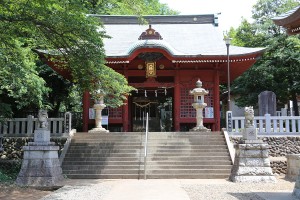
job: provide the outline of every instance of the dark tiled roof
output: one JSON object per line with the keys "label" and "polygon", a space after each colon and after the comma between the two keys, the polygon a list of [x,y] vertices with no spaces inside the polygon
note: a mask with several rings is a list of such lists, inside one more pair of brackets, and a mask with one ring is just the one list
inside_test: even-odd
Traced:
{"label": "dark tiled roof", "polygon": [[275,23],[278,25],[282,25],[280,22],[285,19],[289,18],[290,17],[297,12],[300,12],[300,6],[298,6],[296,7],[293,9],[292,9],[285,13],[276,17],[272,18],[273,21],[279,21],[277,22],[281,24],[279,24]]}
{"label": "dark tiled roof", "polygon": [[300,6],[298,6],[293,9],[279,16],[275,17],[272,19],[273,21],[276,25],[284,27],[289,35],[299,34],[300,32]]}
{"label": "dark tiled roof", "polygon": [[[140,25],[137,17],[131,16],[96,16],[103,20],[105,31],[112,38],[104,40],[105,48],[107,57],[127,57],[138,48],[160,48],[165,50],[175,57],[216,56],[222,56],[227,55],[227,49],[222,34],[217,26],[217,17],[214,15],[178,15],[176,16],[146,16],[145,18],[160,35],[164,39],[160,40],[138,40],[138,39],[142,32],[149,28],[149,25]],[[255,53],[263,50],[263,48],[249,48],[233,46],[230,46],[230,55],[242,55]]]}

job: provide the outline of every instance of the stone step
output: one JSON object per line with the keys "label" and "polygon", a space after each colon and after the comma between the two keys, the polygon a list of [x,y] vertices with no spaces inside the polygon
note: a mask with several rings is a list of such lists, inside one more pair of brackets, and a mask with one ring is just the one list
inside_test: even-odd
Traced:
{"label": "stone step", "polygon": [[[90,170],[109,169],[137,169],[142,170],[144,169],[144,165],[143,164],[139,165],[108,165],[104,164],[102,165],[62,165],[64,166],[64,170]],[[224,169],[231,170],[232,165],[157,165],[153,163],[154,164],[147,164],[147,169],[149,170],[168,169]]]}
{"label": "stone step", "polygon": [[[210,166],[217,165],[230,165],[233,163],[229,160],[212,160],[206,161],[208,160],[202,161],[167,161],[169,160],[161,161],[152,161],[151,160],[147,161],[148,166],[149,165],[155,165],[159,166],[164,165],[188,165],[186,166],[193,165],[212,165]],[[143,159],[140,161],[118,161],[120,160],[114,161],[105,161],[107,160],[101,161],[81,161],[83,160],[78,161],[74,161],[72,160],[63,162],[63,166],[74,165],[120,165],[143,165],[144,161]]]}
{"label": "stone step", "polygon": [[[188,132],[182,133],[170,132],[166,133],[156,132],[149,132],[148,141],[147,173],[149,174],[147,178],[228,178],[231,170],[232,165],[225,140],[224,135],[219,132],[206,132],[200,133]],[[118,178],[143,178],[144,168],[144,147],[145,133],[140,132],[138,133],[110,133],[92,134],[76,133],[71,143],[62,165],[63,170],[65,175],[70,178],[106,178],[111,179]]]}
{"label": "stone step", "polygon": [[[68,152],[65,157],[82,157],[84,158],[89,156],[90,157],[102,157],[106,156],[115,157],[135,157],[144,156],[144,154],[141,150],[140,152],[132,153],[121,153],[115,152],[117,153],[108,152],[88,153],[74,153]],[[227,152],[182,152],[184,153],[180,153],[180,155],[181,156],[227,156],[230,154]],[[179,155],[178,153],[175,153],[171,151],[168,153],[163,153],[149,152],[148,154],[148,158],[157,157],[172,157],[179,156]]]}
{"label": "stone step", "polygon": [[[213,131],[211,132],[148,132],[149,135],[164,135],[168,136],[177,135],[222,135],[222,132],[218,131]],[[146,133],[144,132],[118,132],[100,133],[92,133],[82,132],[78,132],[74,135],[77,137],[89,135],[94,136],[108,136],[115,135],[132,136],[136,136],[143,135]]]}
{"label": "stone step", "polygon": [[[227,156],[188,156],[190,157],[184,156],[178,156],[170,157],[166,156],[164,157],[155,157],[150,159],[153,161],[162,161],[166,160],[171,161],[202,161],[221,160],[229,160],[229,157]],[[89,157],[91,156],[87,157],[83,158],[84,157],[68,157],[66,156],[64,160],[67,161],[143,161],[143,158],[135,157]]]}
{"label": "stone step", "polygon": [[[168,145],[166,146],[176,145],[180,146],[181,145],[224,145],[225,143],[223,139],[223,141],[221,140],[217,141],[209,140],[207,141],[187,141],[189,142],[179,141],[175,142],[169,141],[159,141],[155,142],[151,141],[148,142],[148,146],[159,146]],[[108,146],[127,145],[137,145],[144,146],[144,142],[132,141],[121,141],[115,142],[111,141],[107,142],[98,142],[94,140],[84,140],[86,141],[81,140],[80,142],[76,142],[76,143],[72,141],[73,144],[85,146],[95,146],[99,145],[104,146]]]}
{"label": "stone step", "polygon": [[[230,173],[230,169],[161,169],[155,170],[149,169],[148,168],[147,173],[152,175],[165,174],[175,175],[176,174],[187,174],[187,175],[191,174],[195,175],[200,174],[211,174],[215,173],[216,174],[220,173],[221,174]],[[98,170],[65,170],[62,172],[66,175],[71,174],[120,174],[144,174],[144,170],[134,169],[100,169]]]}
{"label": "stone step", "polygon": [[[208,174],[166,174],[152,175],[150,174],[146,175],[147,179],[224,179],[229,177],[229,173],[220,174],[216,174],[214,173],[210,174],[206,173]],[[96,174],[98,175],[92,174],[68,174],[67,177],[71,179],[144,179],[144,174]]]}
{"label": "stone step", "polygon": [[[199,153],[203,153],[224,152],[228,152],[227,148],[224,145],[224,148],[207,149],[203,149],[189,148],[188,150],[188,147],[183,149],[182,148],[178,149],[147,149],[148,154],[159,153],[172,153],[176,154],[181,153],[179,154]],[[84,148],[84,149],[73,148],[68,150],[67,154],[72,153],[118,153],[130,153],[134,154],[139,153],[143,153],[144,151],[144,147],[138,149],[136,148],[129,148],[129,145],[127,150],[127,148],[123,148],[103,149],[88,149]]]}
{"label": "stone step", "polygon": [[[77,145],[72,144],[71,145],[68,150],[79,149],[77,150],[92,149],[98,150],[103,149],[126,149],[124,148],[133,149],[140,149],[145,147],[142,145],[114,145],[108,146],[110,145],[89,145],[75,144]],[[180,145],[182,146],[178,145],[174,146],[175,145],[163,145],[155,146],[153,147],[158,147],[166,149],[170,149],[174,150],[179,149],[194,149],[192,150],[199,149],[208,149],[206,150],[215,149],[227,149],[227,145],[223,144],[221,145]],[[151,146],[149,145],[148,147],[150,148]]]}

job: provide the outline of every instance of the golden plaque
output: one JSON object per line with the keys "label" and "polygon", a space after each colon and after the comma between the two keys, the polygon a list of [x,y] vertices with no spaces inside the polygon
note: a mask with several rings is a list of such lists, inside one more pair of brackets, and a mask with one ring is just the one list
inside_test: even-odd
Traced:
{"label": "golden plaque", "polygon": [[152,77],[156,77],[156,63],[154,62],[147,62],[145,63],[146,65],[146,78]]}

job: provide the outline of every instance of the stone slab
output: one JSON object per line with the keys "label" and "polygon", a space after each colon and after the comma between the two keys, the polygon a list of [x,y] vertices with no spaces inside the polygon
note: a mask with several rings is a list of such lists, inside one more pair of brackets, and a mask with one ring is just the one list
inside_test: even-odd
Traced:
{"label": "stone slab", "polygon": [[268,151],[263,151],[255,149],[256,150],[248,150],[242,149],[244,150],[240,150],[238,153],[238,156],[241,158],[268,158],[269,156]]}
{"label": "stone slab", "polygon": [[49,146],[37,145],[33,145],[35,146],[29,145],[31,146],[23,146],[23,150],[26,151],[57,151],[59,150],[59,146]]}
{"label": "stone slab", "polygon": [[249,128],[244,128],[243,131],[243,138],[246,140],[257,140],[257,132],[255,128],[253,127],[247,127]]}
{"label": "stone slab", "polygon": [[33,150],[34,151],[28,150],[30,151],[24,151],[24,155],[23,159],[31,159],[29,160],[36,159],[58,159],[58,155],[57,151],[48,151],[50,150],[45,151],[41,151]]}
{"label": "stone slab", "polygon": [[252,175],[258,176],[256,175],[261,176],[271,176],[273,175],[272,170],[270,167],[239,167],[238,172],[237,170],[236,175],[241,176],[250,176],[248,175],[254,176]]}
{"label": "stone slab", "polygon": [[34,132],[34,142],[38,143],[41,142],[50,142],[50,131],[45,129],[36,129]]}
{"label": "stone slab", "polygon": [[273,176],[236,176],[232,178],[231,177],[231,181],[236,182],[240,182],[257,183],[276,183],[276,178]]}
{"label": "stone slab", "polygon": [[55,142],[28,142],[28,145],[31,146],[55,146]]}
{"label": "stone slab", "polygon": [[245,140],[245,143],[248,144],[262,144],[265,143],[261,140],[255,139],[256,140],[252,139]]}

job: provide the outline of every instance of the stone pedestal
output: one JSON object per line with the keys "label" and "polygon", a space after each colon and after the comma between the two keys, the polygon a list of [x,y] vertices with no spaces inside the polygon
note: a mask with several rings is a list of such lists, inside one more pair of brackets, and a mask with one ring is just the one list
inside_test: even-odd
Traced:
{"label": "stone pedestal", "polygon": [[277,182],[272,172],[270,165],[270,161],[268,157],[268,145],[264,143],[260,140],[248,140],[247,143],[241,144],[236,144],[235,146],[236,152],[234,164],[230,176],[230,180],[234,182],[269,182]]}
{"label": "stone pedestal", "polygon": [[300,175],[298,174],[295,184],[294,189],[292,194],[298,198],[299,200],[300,198]]}
{"label": "stone pedestal", "polygon": [[300,154],[288,154],[287,156],[286,154],[287,162],[287,172],[286,177],[290,179],[295,181],[299,175],[300,165]]}
{"label": "stone pedestal", "polygon": [[300,175],[299,171],[300,167],[300,154],[297,154],[293,155],[287,155],[287,162],[288,166],[287,171],[287,177],[292,179],[295,180],[296,180],[293,192],[293,195],[300,199]]}
{"label": "stone pedestal", "polygon": [[204,132],[210,131],[212,130],[208,129],[204,126],[203,125],[203,108],[207,107],[206,106],[206,103],[193,103],[192,105],[196,110],[196,123],[197,121],[196,127],[195,127],[189,130],[191,131]]}
{"label": "stone pedestal", "polygon": [[62,186],[62,182],[64,179],[62,173],[62,171],[58,157],[58,153],[59,147],[55,146],[54,142],[50,142],[50,131],[43,129],[36,129],[34,135],[34,142],[30,142],[28,146],[23,146],[24,153],[22,165],[21,169],[18,176],[16,180],[16,184],[20,186],[28,186],[42,188],[57,188]]}
{"label": "stone pedestal", "polygon": [[243,138],[246,140],[257,140],[257,133],[255,128],[253,127],[247,127],[244,129],[243,130],[242,135],[243,133]]}
{"label": "stone pedestal", "polygon": [[109,131],[102,127],[102,110],[107,106],[101,102],[101,103],[94,104],[95,114],[95,121],[96,127],[89,131],[87,132],[92,133],[108,133]]}

